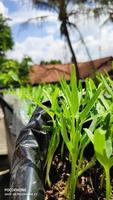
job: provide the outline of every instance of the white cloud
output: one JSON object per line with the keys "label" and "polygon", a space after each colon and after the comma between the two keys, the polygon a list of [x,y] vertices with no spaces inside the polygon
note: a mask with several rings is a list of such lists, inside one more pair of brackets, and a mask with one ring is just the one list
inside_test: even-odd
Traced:
{"label": "white cloud", "polygon": [[[60,24],[57,20],[57,15],[49,11],[37,10],[34,8],[25,6],[22,9],[15,12],[11,13],[9,17],[12,18],[12,22],[10,22],[13,29],[13,25],[24,22],[30,18],[34,18],[38,16],[48,15],[49,17],[45,20],[46,24],[45,29],[45,35],[43,38],[39,37],[32,37],[32,36],[27,38],[22,42],[20,43],[16,41],[15,45],[14,50],[7,53],[8,57],[16,58],[19,60],[21,60],[25,54],[31,56],[34,61],[34,62],[38,63],[42,60],[61,59],[63,63],[64,62],[69,62],[71,57],[69,50],[65,44],[65,42],[59,38],[54,39],[56,31],[59,31]],[[101,19],[96,21],[92,18],[87,21],[87,18],[83,18],[83,16],[81,16],[77,19],[72,22],[76,22],[83,36],[92,58],[93,59],[99,58],[101,56],[108,56],[113,55],[113,47],[112,43],[113,33],[112,24],[107,25],[100,29],[100,25],[104,20],[105,16],[102,16]],[[76,32],[77,31],[70,31],[71,33],[71,38],[72,42],[77,58],[79,62],[85,61],[89,59],[86,53],[86,51],[84,47],[79,40],[79,38]],[[8,12],[6,8],[0,2],[0,8],[2,12],[6,13]],[[32,23],[37,23],[33,19]],[[12,0],[15,1],[19,1],[17,0]],[[47,25],[49,24],[50,26]]]}
{"label": "white cloud", "polygon": [[[61,62],[67,63],[65,62],[70,62],[71,55],[65,41],[61,40],[61,38],[57,39],[54,39],[54,34],[50,34],[42,38],[40,37],[28,37],[24,42],[20,43],[16,42],[14,50],[7,53],[8,57],[16,58],[19,60],[21,60],[25,54],[26,55],[31,56],[35,63],[39,63],[42,60],[44,60],[59,59],[63,61]],[[100,37],[95,34],[90,33],[85,36],[85,41],[89,50],[92,59],[95,59],[100,57],[109,56],[113,56],[113,44],[112,46],[113,30],[110,28],[103,28],[101,31]],[[72,44],[74,48],[78,61],[81,62],[89,60],[85,49],[83,45],[80,41],[73,41]]]}
{"label": "white cloud", "polygon": [[8,13],[8,8],[6,8],[4,4],[1,2],[0,3],[0,13],[4,15],[6,17]]}
{"label": "white cloud", "polygon": [[39,63],[42,60],[49,60],[47,61],[54,59],[60,59],[64,62],[68,62],[70,58],[69,54],[67,54],[67,50],[64,41],[60,40],[62,39],[56,39],[55,41],[52,35],[42,38],[40,37],[31,37],[27,38],[24,42],[20,43],[16,42],[15,46],[13,51],[9,51],[7,54],[8,57],[20,60],[24,57],[23,56],[27,55],[31,57],[35,63]]}
{"label": "white cloud", "polygon": [[48,24],[47,26],[47,22],[45,28],[46,34],[51,35],[51,34],[54,35],[54,34],[59,32],[60,30],[60,23],[58,21],[54,21],[54,24],[50,25],[52,24]]}
{"label": "white cloud", "polygon": [[[112,23],[111,26],[107,26],[107,25],[101,29],[100,30],[100,34],[99,32],[94,34],[93,33],[89,33],[89,35],[88,35],[84,38],[87,46],[89,50],[90,54],[92,58],[92,59],[96,59],[100,57],[113,56],[113,47],[112,43],[113,33]],[[78,59],[83,60],[83,61],[88,59],[86,55],[83,55],[83,46],[79,48]]]}

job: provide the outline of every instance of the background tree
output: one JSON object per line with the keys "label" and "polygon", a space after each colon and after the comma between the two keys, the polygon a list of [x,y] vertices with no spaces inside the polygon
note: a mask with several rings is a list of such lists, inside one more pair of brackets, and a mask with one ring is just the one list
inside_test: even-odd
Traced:
{"label": "background tree", "polygon": [[[35,5],[37,9],[48,9],[53,11],[57,13],[58,15],[58,19],[60,22],[61,23],[60,28],[61,35],[64,36],[66,40],[70,50],[71,54],[71,61],[75,64],[77,77],[79,80],[80,76],[78,66],[78,64],[76,56],[72,43],[70,36],[70,31],[69,33],[70,28],[71,28],[75,29],[78,33],[81,41],[85,48],[87,54],[89,58],[92,63],[93,72],[95,71],[95,67],[88,49],[83,37],[79,29],[76,24],[71,22],[71,17],[74,16],[79,15],[81,11],[80,6],[83,3],[85,3],[85,0],[65,0],[32,0],[33,4]],[[79,5],[79,9],[75,10],[73,6],[77,4]],[[38,19],[37,16],[36,19]]]}
{"label": "background tree", "polygon": [[31,61],[32,61],[30,57],[26,56],[23,59],[20,63],[17,60],[9,59],[6,58],[5,54],[7,51],[12,49],[14,44],[13,41],[11,33],[11,30],[7,23],[7,19],[2,16],[4,15],[0,14],[0,86],[6,86],[18,84],[26,84],[28,80],[28,75],[29,69],[31,65]]}
{"label": "background tree", "polygon": [[24,79],[28,78],[29,69],[30,69],[32,63],[32,59],[28,56],[25,56],[22,60],[19,65],[19,69],[18,74],[21,80],[22,78],[24,81]]}
{"label": "background tree", "polygon": [[44,61],[42,60],[40,63],[40,65],[44,65],[53,64],[61,64],[63,63],[59,60]]}
{"label": "background tree", "polygon": [[25,56],[22,60],[21,62],[16,61],[18,60],[8,59],[4,59],[4,62],[1,63],[1,67],[0,80],[0,87],[8,87],[12,85],[13,86],[25,85],[29,83],[28,82],[29,76],[28,78],[29,69],[32,63],[32,61],[30,57]]}
{"label": "background tree", "polygon": [[14,85],[18,83],[20,83],[19,76],[18,77],[19,62],[16,60],[10,59],[6,59],[6,58],[2,60],[4,61],[0,63],[0,69],[1,67],[0,72],[1,72],[0,75],[0,87],[9,87],[10,85]]}
{"label": "background tree", "polygon": [[32,0],[33,4],[35,5],[37,9],[49,9],[55,12],[57,12],[58,15],[58,19],[60,22],[61,23],[60,28],[61,35],[65,37],[66,40],[70,50],[72,57],[73,63],[75,64],[76,70],[77,79],[79,79],[80,78],[78,66],[77,59],[75,55],[75,54],[70,37],[70,36],[69,32],[68,27],[72,26],[72,23],[70,22],[70,18],[74,13],[71,11],[73,10],[69,11],[68,12],[68,7],[69,3],[75,3],[75,0],[46,0],[48,1],[42,0],[43,1],[37,0]]}
{"label": "background tree", "polygon": [[11,50],[12,49],[14,44],[13,41],[11,34],[11,30],[7,23],[7,19],[4,18],[2,14],[0,14],[0,63],[4,60],[6,51],[9,50]]}

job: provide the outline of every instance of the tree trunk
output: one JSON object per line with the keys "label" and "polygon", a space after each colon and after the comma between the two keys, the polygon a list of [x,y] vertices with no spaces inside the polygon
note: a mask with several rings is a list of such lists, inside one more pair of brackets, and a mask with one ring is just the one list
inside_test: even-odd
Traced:
{"label": "tree trunk", "polygon": [[66,38],[68,45],[70,49],[70,51],[72,55],[73,62],[75,65],[77,80],[81,79],[80,78],[80,75],[77,61],[73,48],[71,42],[69,34],[66,23],[63,23],[64,29],[65,38]]}

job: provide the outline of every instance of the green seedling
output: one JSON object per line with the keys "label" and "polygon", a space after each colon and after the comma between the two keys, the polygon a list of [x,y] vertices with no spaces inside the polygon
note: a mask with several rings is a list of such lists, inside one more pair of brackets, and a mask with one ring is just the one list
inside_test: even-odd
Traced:
{"label": "green seedling", "polygon": [[[38,104],[38,102],[43,102],[47,100],[48,100],[48,99],[51,94],[56,89],[54,88],[58,88],[57,85],[48,84],[46,85],[41,85],[33,87],[29,85],[25,87],[26,86],[21,86],[21,87],[16,89],[12,88],[8,89],[9,90],[4,90],[4,95],[7,94],[12,94],[16,96],[19,100],[19,101],[25,105],[25,111],[26,113],[27,111],[26,116],[28,115],[29,120],[31,116],[35,109]],[[21,109],[21,104],[20,107]]]}
{"label": "green seedling", "polygon": [[[92,95],[86,97],[84,92],[80,83],[78,87],[77,88],[77,84],[75,70],[73,65],[70,84],[68,84],[64,78],[61,82],[61,96],[60,107],[59,105],[58,98],[59,92],[56,92],[49,96],[47,97],[49,98],[51,103],[51,107],[49,108],[39,103],[39,104],[50,116],[53,122],[53,128],[54,132],[52,134],[49,147],[48,152],[46,163],[47,164],[46,177],[46,181],[50,184],[49,174],[50,170],[50,168],[53,156],[57,147],[58,147],[60,139],[60,133],[67,148],[69,153],[69,160],[71,164],[71,169],[69,179],[67,180],[66,191],[66,195],[68,198],[70,200],[74,199],[75,192],[78,178],[83,172],[95,164],[95,158],[92,158],[87,165],[83,168],[82,169],[82,164],[84,160],[83,154],[86,147],[89,143],[90,141],[87,135],[83,130],[83,126],[86,121],[91,117],[91,111],[96,104],[98,100],[98,98],[101,93],[103,87],[102,83],[98,88],[95,88],[94,92],[92,89]],[[92,81],[91,84],[94,88],[94,85]],[[94,127],[93,125],[92,123],[92,127]]]}
{"label": "green seedling", "polygon": [[94,135],[91,130],[85,129],[85,130],[94,146],[94,148],[96,156],[97,159],[104,168],[105,172],[106,180],[106,200],[110,200],[111,191],[110,176],[110,169],[113,165],[113,158],[112,151],[113,153],[112,136],[111,132],[112,130],[112,126],[110,124],[110,114],[108,113],[104,121],[103,125],[104,126],[99,128],[94,131]]}
{"label": "green seedling", "polygon": [[[61,81],[60,86],[56,85],[42,85],[35,87],[28,86],[19,88],[15,90],[11,89],[6,93],[15,94],[26,106],[26,111],[29,117],[30,118],[36,106],[41,106],[50,117],[52,126],[47,128],[50,128],[50,143],[48,149],[47,157],[45,162],[46,170],[46,181],[50,186],[51,181],[49,176],[52,160],[56,150],[59,147],[61,136],[63,140],[61,147],[61,154],[64,154],[64,144],[67,147],[69,155],[69,161],[71,165],[70,175],[67,181],[65,193],[66,192],[67,199],[71,200],[75,199],[75,193],[78,177],[82,175],[85,171],[95,164],[96,158],[104,168],[106,177],[106,200],[110,199],[111,186],[110,185],[110,176],[109,172],[113,162],[112,153],[112,148],[113,138],[112,134],[113,130],[113,108],[112,104],[113,96],[113,82],[109,76],[98,75],[99,84],[97,88],[93,80],[88,78],[86,81],[86,86],[84,89],[79,81],[77,85],[76,74],[73,65],[71,76],[71,80],[69,84],[66,82],[65,78]],[[95,155],[83,169],[84,156],[83,158],[84,151],[90,141],[94,144]],[[51,102],[51,107],[44,106],[42,102],[48,100]]]}

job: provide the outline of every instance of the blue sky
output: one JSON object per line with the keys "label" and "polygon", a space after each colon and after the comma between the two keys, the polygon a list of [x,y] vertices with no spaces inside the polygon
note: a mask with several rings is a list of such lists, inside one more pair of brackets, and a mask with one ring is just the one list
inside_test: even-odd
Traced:
{"label": "blue sky", "polygon": [[[14,41],[15,45],[12,51],[7,52],[7,56],[16,59],[20,60],[26,55],[31,56],[35,63],[39,63],[42,60],[60,59],[63,62],[70,62],[71,56],[67,45],[64,39],[60,37],[60,33],[59,29],[61,24],[57,20],[57,14],[53,13],[49,11],[46,12],[42,10],[38,11],[29,4],[21,4],[22,0],[0,0],[0,11],[4,16],[8,17],[13,20],[8,22],[11,28]],[[79,19],[71,19],[76,23],[80,30],[89,49],[92,59],[94,59],[106,56],[113,56],[113,47],[112,43],[113,33],[113,24],[109,23],[102,27],[100,26],[106,17],[107,16],[102,16],[100,20],[95,20],[90,18],[89,20],[85,19],[80,15]],[[78,61],[81,62],[85,61],[89,59],[86,53],[85,49],[80,40],[78,33],[75,31],[70,31],[71,38],[72,42]],[[33,18],[37,16],[42,16],[47,14],[48,18],[43,21],[43,23],[39,21],[38,25],[34,19],[28,26],[22,26],[22,23],[29,19],[29,18]]]}

